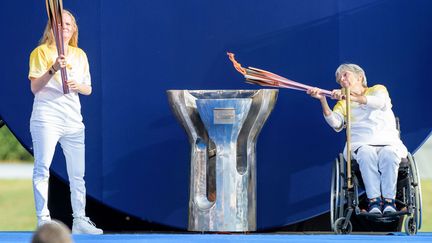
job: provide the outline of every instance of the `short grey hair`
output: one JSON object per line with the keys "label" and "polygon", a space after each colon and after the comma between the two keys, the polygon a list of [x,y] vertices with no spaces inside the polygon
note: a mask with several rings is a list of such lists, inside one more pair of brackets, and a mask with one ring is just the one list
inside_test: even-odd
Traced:
{"label": "short grey hair", "polygon": [[349,71],[354,73],[364,80],[362,80],[362,85],[365,87],[367,87],[367,79],[364,71],[359,65],[355,64],[345,63],[346,64],[341,64],[337,69],[335,73],[336,78],[336,82],[339,83],[338,78],[339,74],[345,71]]}

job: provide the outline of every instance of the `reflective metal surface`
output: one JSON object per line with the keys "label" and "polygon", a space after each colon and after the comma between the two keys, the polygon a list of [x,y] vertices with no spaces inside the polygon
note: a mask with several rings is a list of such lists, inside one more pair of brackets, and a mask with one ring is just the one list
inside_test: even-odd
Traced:
{"label": "reflective metal surface", "polygon": [[174,113],[186,131],[191,145],[191,171],[188,231],[224,231],[239,232],[256,230],[256,158],[255,153],[257,137],[262,127],[272,110],[276,101],[278,90],[263,89],[261,90],[214,90],[210,91],[200,90],[171,90],[167,91],[170,104]]}

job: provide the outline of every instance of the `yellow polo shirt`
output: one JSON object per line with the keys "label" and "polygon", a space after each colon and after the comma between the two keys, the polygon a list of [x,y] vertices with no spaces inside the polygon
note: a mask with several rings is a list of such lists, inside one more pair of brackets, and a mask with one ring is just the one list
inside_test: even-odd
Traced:
{"label": "yellow polo shirt", "polygon": [[[35,94],[31,122],[47,122],[74,127],[83,127],[82,120],[79,96],[75,91],[68,94],[63,94],[60,71],[58,71],[48,82],[44,87]],[[68,53],[66,57],[67,63],[67,72],[68,80],[74,80],[81,84],[91,85],[91,79],[89,70],[89,66],[86,54],[80,48],[68,46]],[[43,44],[33,50],[30,56],[28,78],[38,78],[48,71],[55,61],[58,56],[57,51],[55,46],[50,46]]]}
{"label": "yellow polo shirt", "polygon": [[[396,147],[401,158],[407,156],[407,149],[403,144],[399,137],[399,132],[396,127],[396,123],[394,114],[392,110],[392,104],[387,89],[382,85],[376,85],[366,89],[365,94],[367,100],[367,104],[360,104],[356,102],[351,102],[351,139],[352,151],[354,151],[362,145],[392,145]],[[346,100],[342,100],[337,102],[333,109],[333,116],[336,118],[337,122],[329,122],[328,118],[326,118],[327,122],[338,132],[342,130],[346,116]]]}

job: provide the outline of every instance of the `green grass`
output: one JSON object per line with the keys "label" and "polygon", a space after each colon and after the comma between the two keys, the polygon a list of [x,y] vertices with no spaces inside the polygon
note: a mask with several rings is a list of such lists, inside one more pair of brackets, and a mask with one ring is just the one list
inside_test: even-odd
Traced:
{"label": "green grass", "polygon": [[36,225],[36,220],[31,179],[10,180],[2,179],[0,182],[0,231],[31,231],[35,229]]}
{"label": "green grass", "polygon": [[[30,179],[18,180],[10,180],[2,179],[0,182],[0,231],[31,231],[35,229],[36,221],[32,188],[32,183]],[[422,180],[423,210],[423,224],[420,232],[432,232],[432,180]]]}
{"label": "green grass", "polygon": [[9,129],[5,124],[3,127],[0,127],[0,163],[3,161],[14,161],[29,162],[33,161],[32,155],[24,148]]}
{"label": "green grass", "polygon": [[422,192],[423,212],[422,216],[423,220],[422,229],[421,227],[420,232],[432,232],[432,180],[430,179],[428,180],[422,180],[421,182]]}

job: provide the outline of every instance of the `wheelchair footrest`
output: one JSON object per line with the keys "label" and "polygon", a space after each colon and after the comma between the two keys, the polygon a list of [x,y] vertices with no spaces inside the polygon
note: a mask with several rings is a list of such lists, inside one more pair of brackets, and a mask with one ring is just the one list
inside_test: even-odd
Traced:
{"label": "wheelchair footrest", "polygon": [[373,221],[386,223],[389,222],[394,222],[400,219],[401,216],[411,214],[407,211],[399,211],[392,213],[381,214],[369,213],[365,211],[363,211],[356,215],[363,217],[367,217],[366,218]]}

